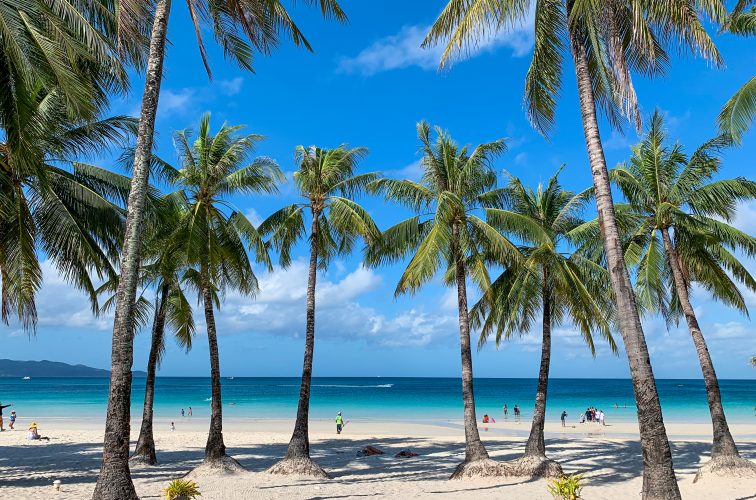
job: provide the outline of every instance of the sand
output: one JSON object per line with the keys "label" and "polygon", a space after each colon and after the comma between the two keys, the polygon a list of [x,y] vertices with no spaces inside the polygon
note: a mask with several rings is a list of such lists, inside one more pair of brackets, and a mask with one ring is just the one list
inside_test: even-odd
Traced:
{"label": "sand", "polygon": [[[343,435],[336,435],[332,422],[316,421],[311,422],[312,457],[335,477],[329,481],[267,475],[263,471],[284,454],[292,425],[290,421],[237,419],[224,422],[224,435],[229,454],[241,462],[248,472],[222,476],[201,476],[197,480],[203,499],[242,499],[409,498],[466,498],[549,499],[546,481],[521,478],[450,481],[446,480],[463,457],[463,437],[461,422],[411,423],[369,421],[349,422]],[[0,498],[24,499],[29,498],[74,499],[91,498],[99,467],[104,423],[98,420],[37,419],[42,434],[51,436],[51,442],[28,442],[25,430],[0,432]],[[557,423],[548,423],[545,431],[548,455],[561,463],[566,473],[585,472],[586,484],[582,498],[615,500],[641,498],[641,457],[636,424],[618,424],[602,427],[587,423],[564,429]],[[171,432],[169,420],[156,420],[155,434],[159,465],[134,467],[132,474],[140,498],[163,498],[161,492],[170,480],[181,477],[202,461],[208,420],[195,417],[174,419],[176,430]],[[696,469],[708,459],[711,438],[708,424],[667,424],[678,479],[684,499],[756,499],[756,480],[710,477],[693,484]],[[504,460],[518,457],[523,448],[530,422],[490,424],[480,431],[492,458]],[[732,425],[732,430],[743,456],[756,460],[756,425]],[[358,457],[356,452],[369,444],[385,450],[385,455]],[[415,458],[396,459],[393,455],[407,448],[420,455]],[[53,492],[52,484],[55,479],[62,481],[61,491]],[[140,428],[137,420],[132,427],[134,441]]]}

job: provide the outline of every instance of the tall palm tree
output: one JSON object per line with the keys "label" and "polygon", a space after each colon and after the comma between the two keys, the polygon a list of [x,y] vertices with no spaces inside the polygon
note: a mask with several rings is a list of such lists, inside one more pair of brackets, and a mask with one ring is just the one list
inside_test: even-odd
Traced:
{"label": "tall palm tree", "polygon": [[[303,237],[309,238],[310,250],[306,304],[306,336],[300,393],[294,430],[285,457],[267,471],[274,474],[301,474],[329,478],[328,474],[310,458],[309,428],[309,411],[315,338],[315,301],[317,269],[325,270],[334,256],[351,254],[356,239],[360,237],[369,243],[374,242],[380,234],[368,212],[352,199],[363,191],[368,183],[379,178],[376,173],[354,174],[358,163],[367,153],[367,149],[361,147],[350,149],[343,145],[333,149],[298,146],[296,150],[297,169],[293,179],[299,193],[305,201],[287,206],[268,217],[259,227],[260,234],[270,237],[270,242],[280,254],[280,265],[287,268],[291,263],[291,248]],[[310,216],[310,232],[306,231],[305,220],[308,211]]]}
{"label": "tall palm tree", "polygon": [[517,259],[519,253],[515,245],[474,212],[500,206],[503,192],[495,189],[496,175],[489,163],[507,149],[503,140],[479,145],[472,150],[467,146],[459,147],[447,132],[435,127],[436,140],[432,142],[430,126],[424,121],[417,125],[423,157],[421,161],[424,171],[421,183],[407,180],[380,179],[371,184],[371,189],[408,208],[418,214],[384,231],[382,238],[368,250],[367,261],[373,265],[398,261],[408,256],[412,256],[396,287],[395,294],[414,293],[440,270],[444,273],[446,283],[457,287],[465,440],[465,459],[450,477],[457,478],[474,475],[500,475],[502,471],[498,464],[491,460],[480,438],[476,422],[467,292],[467,277],[471,278],[484,293],[489,290],[490,280],[486,265],[487,259],[510,264]]}
{"label": "tall palm tree", "polygon": [[[742,135],[748,130],[756,115],[756,74],[742,86],[727,102],[720,113],[717,120],[721,131],[730,135],[736,143],[741,143]],[[744,36],[756,36],[756,5],[753,0],[739,0],[725,23],[725,28],[731,33]]]}
{"label": "tall palm tree", "polygon": [[540,308],[542,328],[542,343],[540,367],[531,431],[526,444],[524,456],[512,462],[515,475],[559,477],[563,474],[561,465],[546,457],[544,431],[553,327],[570,322],[578,328],[591,352],[596,355],[592,332],[599,331],[613,351],[617,349],[609,329],[609,318],[613,307],[608,272],[600,265],[577,252],[564,254],[571,245],[569,233],[583,224],[581,213],[590,198],[591,189],[577,194],[563,190],[558,181],[558,173],[550,179],[545,189],[539,184],[537,191],[525,188],[519,179],[510,176],[508,186],[504,188],[503,207],[486,209],[487,217],[490,225],[521,242],[520,250],[524,256],[518,265],[507,268],[492,284],[490,294],[484,295],[471,311],[472,324],[481,330],[479,346],[483,345],[491,334],[495,335],[496,345],[516,334],[530,333]]}
{"label": "tall palm tree", "polygon": [[210,133],[210,114],[204,114],[200,121],[196,139],[192,144],[190,131],[177,132],[175,138],[181,161],[181,169],[176,171],[170,180],[180,189],[170,196],[183,201],[185,206],[166,247],[183,255],[178,261],[190,267],[183,273],[182,282],[198,292],[200,302],[203,306],[209,346],[211,374],[211,420],[204,461],[205,466],[233,469],[242,468],[235,460],[227,455],[222,433],[222,414],[221,381],[215,311],[220,305],[220,296],[228,290],[235,290],[244,295],[252,296],[258,291],[258,284],[247,251],[251,252],[260,263],[271,269],[266,247],[254,226],[239,210],[226,208],[232,206],[227,198],[234,195],[276,191],[276,182],[283,177],[275,161],[261,156],[247,163],[250,156],[261,136],[252,134],[243,136],[236,134],[243,127],[223,125],[214,136]]}
{"label": "tall palm tree", "polygon": [[27,331],[34,332],[37,318],[36,295],[42,282],[38,251],[44,252],[62,276],[88,296],[94,311],[97,307],[96,280],[110,278],[115,272],[111,264],[117,257],[124,213],[122,207],[128,192],[128,178],[79,161],[104,152],[112,145],[124,145],[135,129],[134,120],[125,117],[85,120],[71,117],[64,98],[57,90],[49,91],[39,84],[25,102],[26,108],[10,123],[3,124],[5,135],[0,141],[0,261],[2,321],[6,323],[15,316]]}
{"label": "tall palm tree", "polygon": [[756,281],[733,253],[738,250],[751,257],[756,255],[756,239],[722,221],[732,221],[738,202],[756,200],[756,182],[743,178],[712,181],[722,165],[716,153],[728,144],[729,138],[719,137],[705,143],[688,157],[680,144],[667,145],[662,115],[657,110],[652,117],[650,127],[642,142],[634,147],[631,159],[610,171],[610,178],[620,189],[629,202],[629,215],[637,219],[626,254],[629,262],[638,267],[637,294],[642,305],[653,311],[660,311],[669,322],[684,317],[697,352],[705,384],[713,428],[713,444],[711,461],[700,470],[698,476],[708,471],[724,474],[756,473],[756,464],[741,458],[727,424],[715,369],[690,298],[691,285],[698,283],[718,300],[747,314],[746,303],[736,283],[756,292]]}
{"label": "tall palm tree", "polygon": [[[163,69],[168,21],[171,9],[171,0],[155,0],[153,18],[136,146],[123,249],[120,265],[119,288],[117,292],[111,359],[111,374],[102,466],[94,492],[94,499],[128,500],[137,498],[128,468],[128,451],[131,380],[131,366],[133,359],[133,342],[131,337],[141,249],[141,235],[143,227],[150,161]],[[201,34],[204,25],[211,25],[215,39],[224,47],[224,53],[244,68],[251,69],[254,49],[267,54],[276,46],[281,35],[290,37],[296,45],[310,46],[289,15],[280,0],[192,0],[187,3],[190,11],[203,61],[208,66]],[[138,0],[121,0],[119,14],[125,34],[133,30],[133,25],[138,23],[141,5],[148,3]],[[318,4],[325,16],[343,21],[347,18],[335,0],[307,0],[307,4]]]}
{"label": "tall palm tree", "polygon": [[643,499],[679,499],[680,495],[674,473],[671,452],[663,422],[661,408],[645,339],[628,272],[624,261],[598,123],[598,111],[602,112],[612,126],[619,127],[625,117],[640,127],[637,101],[632,82],[633,71],[652,76],[664,71],[669,61],[663,45],[679,43],[719,65],[721,57],[700,21],[703,14],[718,22],[725,18],[726,12],[722,0],[671,0],[662,2],[621,0],[595,1],[569,0],[450,0],[425,38],[424,46],[446,41],[442,65],[455,54],[470,49],[483,37],[523,22],[533,9],[534,15],[535,46],[531,65],[525,79],[525,103],[530,121],[542,133],[547,133],[553,125],[556,105],[561,86],[563,61],[568,48],[574,64],[583,127],[608,265],[617,308],[618,324],[628,358],[636,400],[644,466]]}

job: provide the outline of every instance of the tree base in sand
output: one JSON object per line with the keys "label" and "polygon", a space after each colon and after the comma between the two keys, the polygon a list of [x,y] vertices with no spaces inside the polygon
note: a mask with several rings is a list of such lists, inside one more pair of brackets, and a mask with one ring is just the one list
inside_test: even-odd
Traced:
{"label": "tree base in sand", "polygon": [[218,458],[205,459],[203,463],[193,469],[184,476],[189,479],[198,478],[206,476],[214,476],[228,474],[235,474],[245,472],[246,469],[235,459],[227,455],[224,455]]}
{"label": "tree base in sand", "polygon": [[455,472],[451,475],[450,479],[461,479],[487,477],[505,477],[511,475],[507,466],[499,462],[489,459],[480,459],[482,460],[466,461],[457,466]]}
{"label": "tree base in sand", "polygon": [[558,478],[564,476],[563,471],[559,463],[544,456],[526,455],[517,459],[500,464],[507,469],[507,475],[520,477],[543,478]]}
{"label": "tree base in sand", "polygon": [[330,479],[331,477],[323,468],[309,458],[284,458],[265,471],[270,474],[285,475],[290,475]]}
{"label": "tree base in sand", "polygon": [[693,481],[694,483],[707,476],[750,478],[756,479],[756,463],[750,461],[741,457],[729,455],[723,455],[713,458],[699,469]]}
{"label": "tree base in sand", "polygon": [[158,464],[157,459],[153,458],[146,454],[134,454],[129,458],[129,462],[130,466],[138,466],[136,467],[145,466],[153,466]]}

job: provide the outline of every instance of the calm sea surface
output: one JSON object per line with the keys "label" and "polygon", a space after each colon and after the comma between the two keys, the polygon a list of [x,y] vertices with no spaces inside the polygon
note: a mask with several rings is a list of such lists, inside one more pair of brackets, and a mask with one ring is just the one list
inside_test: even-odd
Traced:
{"label": "calm sea surface", "polygon": [[[419,420],[460,419],[462,415],[461,384],[458,379],[434,378],[317,378],[313,381],[311,417],[317,419],[330,418],[341,409],[347,418],[385,420]],[[37,378],[30,380],[0,378],[0,400],[5,404],[12,403],[20,417],[104,417],[106,409],[108,378]],[[567,410],[570,419],[575,419],[590,405],[604,410],[609,421],[635,421],[635,409],[630,380],[552,379],[549,386],[547,418],[557,420],[562,410]],[[295,414],[299,388],[299,378],[223,378],[224,416],[234,418],[292,418]],[[156,417],[173,417],[191,405],[195,416],[209,416],[210,378],[184,378],[158,377],[156,386],[155,407]],[[475,379],[475,392],[478,415],[487,413],[498,419],[503,417],[502,406],[507,403],[512,419],[512,407],[518,403],[525,419],[532,414],[536,379]],[[658,380],[665,420],[671,421],[707,422],[709,418],[703,381],[698,380]],[[729,422],[755,423],[756,380],[719,380]],[[132,415],[140,418],[144,392],[144,379],[135,379],[132,396]]]}

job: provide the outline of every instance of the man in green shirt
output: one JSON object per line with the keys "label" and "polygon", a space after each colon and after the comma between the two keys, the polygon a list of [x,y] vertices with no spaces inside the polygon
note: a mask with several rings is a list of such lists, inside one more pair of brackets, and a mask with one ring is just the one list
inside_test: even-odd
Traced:
{"label": "man in green shirt", "polygon": [[342,414],[341,412],[338,412],[336,418],[336,422],[337,434],[340,434],[344,425]]}

